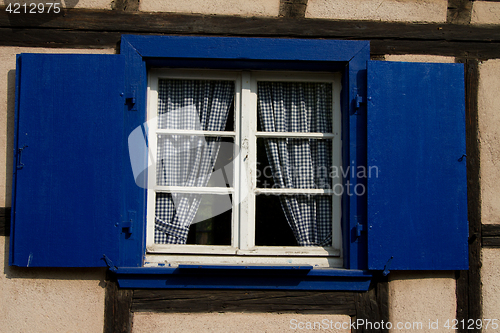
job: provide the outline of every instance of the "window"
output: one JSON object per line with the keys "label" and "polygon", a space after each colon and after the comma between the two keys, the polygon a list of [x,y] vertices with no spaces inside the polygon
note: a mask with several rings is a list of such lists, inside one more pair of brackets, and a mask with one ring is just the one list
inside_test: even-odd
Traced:
{"label": "window", "polygon": [[[301,39],[138,36],[123,36],[119,55],[77,55],[21,54],[17,58],[15,153],[10,260],[10,265],[36,267],[109,267],[118,274],[120,286],[136,288],[227,288],[353,290],[367,290],[373,270],[438,269],[468,269],[467,231],[463,65],[457,64],[397,63],[370,60],[369,42]],[[288,81],[274,75],[280,72],[325,73],[339,73],[341,90],[332,100],[333,110],[340,97],[342,187],[340,232],[342,265],[313,265],[276,262],[271,265],[238,263],[231,252],[229,263],[180,264],[176,267],[158,261],[155,268],[147,267],[150,253],[146,247],[147,186],[144,172],[151,160],[143,140],[129,140],[131,134],[146,122],[147,76],[152,68],[165,68],[170,74],[180,69],[208,69],[241,75],[241,102],[245,95],[271,83]],[[255,131],[255,147],[243,142],[239,160],[256,162],[274,156],[273,148],[266,150],[266,142],[284,142],[296,133],[280,132],[270,139],[266,125]],[[257,248],[269,240],[242,236],[240,231],[255,221],[257,231],[259,219],[239,216],[231,229],[240,228],[237,251],[250,250],[253,239]],[[332,166],[337,164],[336,130],[315,130],[304,134],[309,141],[332,140]],[[245,135],[242,120],[240,127],[214,134],[238,142],[237,136],[254,135],[249,127]],[[156,129],[156,135],[171,135],[207,138],[201,127],[189,133],[168,133],[171,129]],[[369,166],[378,166],[378,176],[369,178],[358,172]],[[272,190],[255,187],[255,206],[258,211],[260,193]],[[222,189],[232,195],[243,192],[235,186]],[[339,81],[334,74],[332,92],[338,91]],[[183,256],[200,257],[200,253],[181,252]],[[238,94],[238,78],[217,81],[232,81]],[[175,191],[187,193],[191,190],[181,186]],[[203,191],[216,192],[215,187],[202,187]],[[250,115],[237,110],[237,101],[233,112],[240,112],[242,118]],[[283,166],[271,159],[270,166]],[[332,229],[339,228],[332,216]],[[140,158],[131,160],[131,154]]]}
{"label": "window", "polygon": [[148,111],[149,155],[157,154],[148,171],[147,239],[147,265],[188,263],[229,262],[287,264],[306,264],[321,267],[342,267],[341,248],[341,196],[338,189],[342,179],[333,176],[332,168],[340,169],[341,153],[340,73],[273,72],[265,71],[234,71],[230,72],[190,70],[177,71],[152,69],[149,74]]}

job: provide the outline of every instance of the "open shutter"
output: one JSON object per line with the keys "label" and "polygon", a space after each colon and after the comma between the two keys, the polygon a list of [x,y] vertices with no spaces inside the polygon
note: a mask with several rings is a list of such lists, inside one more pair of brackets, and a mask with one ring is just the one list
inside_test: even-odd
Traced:
{"label": "open shutter", "polygon": [[370,269],[403,270],[455,270],[468,269],[468,233],[466,183],[464,79],[463,64],[441,64],[370,61],[368,67],[367,119],[368,123],[368,167],[372,169],[368,176],[368,265]]}
{"label": "open shutter", "polygon": [[103,255],[112,260],[118,260],[118,241],[122,210],[122,171],[124,92],[124,62],[121,55],[75,55],[23,54],[18,57],[16,91],[16,130],[10,263],[18,266],[91,267],[106,266]]}

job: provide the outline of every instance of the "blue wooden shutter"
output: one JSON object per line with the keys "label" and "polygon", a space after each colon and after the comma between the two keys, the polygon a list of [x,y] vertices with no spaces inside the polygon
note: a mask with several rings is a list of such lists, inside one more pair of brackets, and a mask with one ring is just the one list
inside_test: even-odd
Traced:
{"label": "blue wooden shutter", "polygon": [[367,108],[368,134],[367,138],[368,166],[372,170],[368,176],[368,265],[370,269],[419,270],[453,270],[468,269],[468,237],[466,179],[465,138],[464,72],[462,64],[438,64],[371,61],[368,65],[368,91]]}
{"label": "blue wooden shutter", "polygon": [[118,260],[119,223],[122,219],[122,161],[124,96],[124,62],[121,55],[65,55],[23,54],[18,57],[16,88],[16,135],[12,210],[13,216],[11,237],[10,264],[20,266],[81,267],[106,266],[103,255],[113,260]]}

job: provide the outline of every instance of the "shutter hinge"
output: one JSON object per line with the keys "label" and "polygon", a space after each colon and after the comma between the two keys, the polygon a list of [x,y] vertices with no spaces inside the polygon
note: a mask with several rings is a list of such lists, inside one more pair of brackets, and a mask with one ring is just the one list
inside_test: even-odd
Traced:
{"label": "shutter hinge", "polygon": [[134,211],[128,211],[127,214],[127,220],[122,222],[121,224],[122,232],[127,234],[130,235],[133,233],[133,229],[134,223],[136,219],[136,212]]}
{"label": "shutter hinge", "polygon": [[357,111],[361,108],[361,104],[365,104],[366,103],[366,99],[362,96],[358,94],[357,94],[355,98],[355,107],[353,113],[352,113],[353,115],[357,113]]}
{"label": "shutter hinge", "polygon": [[127,92],[125,96],[125,105],[127,105],[128,109],[128,111],[137,111],[137,103],[136,105],[137,99],[137,86],[131,86],[129,90]]}
{"label": "shutter hinge", "polygon": [[366,230],[365,226],[361,223],[360,224],[360,220],[362,220],[361,216],[355,216],[356,226],[356,238],[362,237],[361,236],[362,232],[365,232]]}

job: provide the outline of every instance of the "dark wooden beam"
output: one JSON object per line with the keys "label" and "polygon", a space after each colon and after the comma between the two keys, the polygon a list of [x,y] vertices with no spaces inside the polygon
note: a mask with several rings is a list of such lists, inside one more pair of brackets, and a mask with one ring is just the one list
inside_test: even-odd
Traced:
{"label": "dark wooden beam", "polygon": [[483,224],[481,229],[482,239],[482,244],[483,248],[500,248],[500,224]]}
{"label": "dark wooden beam", "polygon": [[164,289],[156,290],[139,289],[134,291],[132,305],[132,312],[146,311],[151,312],[190,312],[194,313],[221,312],[261,312],[317,314],[343,314],[352,316],[356,314],[355,300],[357,292],[329,292],[307,291],[271,291],[237,290],[193,290],[189,289],[181,290]]}
{"label": "dark wooden beam", "polygon": [[[480,181],[479,176],[480,158],[478,120],[478,86],[479,80],[478,61],[469,59],[460,59],[457,61],[465,63],[466,108],[466,134],[467,166],[467,183],[469,234],[469,271],[457,271],[457,284],[456,288],[457,300],[457,319],[466,321],[471,318],[475,319],[482,318],[481,287],[481,222]],[[481,330],[468,330],[459,327],[459,332],[481,332]]]}
{"label": "dark wooden beam", "polygon": [[132,319],[131,306],[133,290],[119,289],[117,283],[109,273],[106,283],[105,298],[104,321],[103,333],[130,333],[132,326]]}
{"label": "dark wooden beam", "polygon": [[45,14],[41,15],[23,14],[10,14],[5,11],[5,7],[0,7],[0,28],[36,29],[63,29],[77,31],[96,31],[130,33],[184,34],[234,35],[243,36],[264,36],[328,38],[367,39],[393,39],[417,41],[450,41],[500,43],[500,29],[495,26],[476,26],[441,23],[417,23],[315,19],[297,19],[293,20],[282,18],[189,14],[134,12],[101,10],[75,9],[66,9],[60,14]]}
{"label": "dark wooden beam", "polygon": [[9,207],[0,207],[0,236],[9,236],[10,234],[11,214],[11,208]]}
{"label": "dark wooden beam", "polygon": [[362,21],[340,21],[320,19],[301,19],[208,15],[157,13],[76,9],[65,9],[63,14],[34,15],[24,14],[9,14],[0,6],[0,45],[51,47],[88,47],[93,48],[114,47],[119,43],[121,34],[164,34],[271,37],[327,38],[338,39],[362,39],[371,41],[372,54],[431,54],[483,59],[500,58],[500,29],[495,26],[477,26],[440,23],[427,24],[417,23]]}

